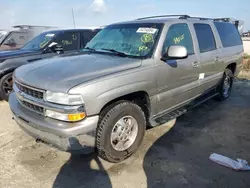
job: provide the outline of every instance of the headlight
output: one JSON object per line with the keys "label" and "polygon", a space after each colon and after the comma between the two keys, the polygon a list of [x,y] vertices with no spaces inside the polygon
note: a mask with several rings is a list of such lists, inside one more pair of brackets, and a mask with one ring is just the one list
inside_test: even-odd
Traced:
{"label": "headlight", "polygon": [[70,122],[74,122],[78,121],[83,120],[86,116],[85,112],[81,112],[73,114],[66,114],[57,112],[50,110],[46,110],[45,112],[46,116],[54,119]]}
{"label": "headlight", "polygon": [[78,94],[70,94],[60,93],[48,91],[45,94],[45,100],[49,102],[65,105],[79,105],[84,103],[82,96]]}

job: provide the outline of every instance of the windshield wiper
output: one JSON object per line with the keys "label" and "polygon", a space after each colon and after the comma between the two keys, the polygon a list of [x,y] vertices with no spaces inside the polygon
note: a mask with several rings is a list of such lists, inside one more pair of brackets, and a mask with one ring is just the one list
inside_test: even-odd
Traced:
{"label": "windshield wiper", "polygon": [[86,47],[82,49],[86,49],[92,51],[90,52],[95,52],[96,50],[94,48]]}
{"label": "windshield wiper", "polygon": [[110,49],[103,48],[100,50],[103,50],[111,52],[123,57],[128,57],[129,55],[125,53],[117,51],[118,50]]}

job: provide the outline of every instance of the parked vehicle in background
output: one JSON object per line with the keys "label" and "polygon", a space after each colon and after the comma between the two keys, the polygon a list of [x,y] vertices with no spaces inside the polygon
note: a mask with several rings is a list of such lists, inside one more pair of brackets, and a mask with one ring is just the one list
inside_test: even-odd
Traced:
{"label": "parked vehicle in background", "polygon": [[73,55],[61,58],[54,58],[37,62],[31,65],[25,65],[15,70],[14,75],[14,92],[10,95],[9,104],[15,119],[22,129],[36,139],[53,145],[65,151],[74,152],[79,150],[85,152],[89,149],[96,148],[99,156],[104,159],[111,162],[119,162],[131,156],[138,148],[142,142],[146,126],[157,126],[181,115],[194,106],[210,98],[215,97],[219,100],[226,100],[230,95],[234,76],[238,74],[242,65],[243,49],[241,38],[236,25],[222,19],[197,18],[184,15],[178,16],[157,16],[109,25],[97,34],[87,45],[82,55]]}
{"label": "parked vehicle in background", "polygon": [[92,39],[95,34],[101,30],[98,28],[96,29],[75,29],[57,30],[53,30],[42,33],[26,44],[19,50],[8,51],[4,51],[0,52],[0,98],[5,99],[3,100],[8,100],[9,93],[12,91],[12,74],[15,69],[20,66],[29,63],[46,58],[52,57],[62,53],[70,53],[75,52],[84,47],[88,41]]}
{"label": "parked vehicle in background", "polygon": [[0,51],[3,50],[13,50],[21,48],[22,46],[31,40],[36,36],[39,34],[48,30],[55,29],[55,27],[45,26],[40,26],[22,25],[16,25],[10,30],[0,30]]}

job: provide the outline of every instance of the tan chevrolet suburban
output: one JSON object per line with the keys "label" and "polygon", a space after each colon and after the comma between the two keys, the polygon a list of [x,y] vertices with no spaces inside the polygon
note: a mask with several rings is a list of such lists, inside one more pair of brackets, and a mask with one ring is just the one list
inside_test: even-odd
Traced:
{"label": "tan chevrolet suburban", "polygon": [[131,156],[139,147],[144,137],[146,126],[157,126],[181,115],[195,105],[213,97],[219,100],[226,100],[230,95],[234,78],[240,70],[243,54],[243,48],[241,38],[235,23],[231,23],[228,19],[215,19],[191,17],[186,15],[166,15],[139,19],[110,25],[106,27],[91,40],[81,52],[61,57],[43,60],[22,66],[16,69],[13,76],[14,82],[14,92],[10,94],[9,103],[15,120],[24,131],[39,141],[50,144],[64,151],[73,152],[79,151],[86,152],[95,149],[100,157],[111,162],[119,162]]}

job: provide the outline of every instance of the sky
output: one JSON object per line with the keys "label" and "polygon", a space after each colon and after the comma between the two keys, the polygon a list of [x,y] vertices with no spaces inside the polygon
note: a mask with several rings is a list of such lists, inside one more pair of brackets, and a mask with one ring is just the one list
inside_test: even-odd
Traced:
{"label": "sky", "polygon": [[188,14],[192,16],[211,17],[230,17],[242,20],[244,21],[244,30],[246,31],[250,30],[250,0],[172,0],[0,0],[0,29],[10,28],[13,25],[23,24],[52,26],[63,27],[73,27],[72,12],[72,8],[74,11],[76,27],[92,27],[101,26],[121,21],[131,20],[140,17],[155,15],[174,14]]}

